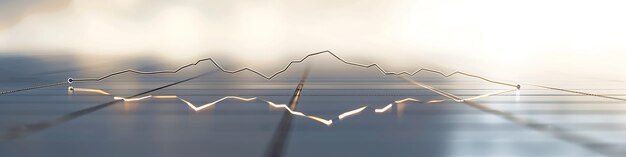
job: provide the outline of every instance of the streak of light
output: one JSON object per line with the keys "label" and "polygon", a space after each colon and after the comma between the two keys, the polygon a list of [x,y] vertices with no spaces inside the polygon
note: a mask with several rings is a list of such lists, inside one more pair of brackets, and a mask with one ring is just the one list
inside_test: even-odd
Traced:
{"label": "streak of light", "polygon": [[367,108],[367,106],[363,106],[363,107],[350,111],[343,113],[338,116],[339,119],[342,119],[348,116],[359,113],[362,111],[366,108]]}
{"label": "streak of light", "polygon": [[184,99],[180,99],[180,98],[178,99],[182,101],[190,107],[191,108],[195,110],[193,111],[199,111],[197,110],[196,110],[196,106]]}
{"label": "streak of light", "polygon": [[77,88],[74,88],[70,86],[69,88],[68,86],[68,90],[74,92],[74,91],[83,92],[96,93],[104,95],[109,95],[111,94],[102,90],[96,89]]}
{"label": "streak of light", "polygon": [[[373,109],[368,106],[364,106],[357,109],[345,112],[336,117],[332,119],[326,119],[315,116],[311,116],[301,112],[292,110],[285,104],[277,104],[271,101],[260,99],[255,97],[247,98],[240,97],[234,96],[226,96],[219,99],[210,103],[205,104],[200,106],[197,106],[190,102],[178,96],[174,95],[148,95],[143,97],[133,98],[128,98],[113,96],[113,99],[118,100],[122,100],[126,102],[130,102],[143,100],[151,98],[154,99],[177,99],[181,101],[187,105],[187,106],[195,111],[199,111],[215,105],[223,101],[228,99],[232,99],[244,101],[251,101],[256,100],[267,103],[269,107],[280,108],[287,110],[290,114],[299,116],[319,122],[329,126],[333,124],[333,120],[339,119],[343,119],[349,116],[359,113],[368,108]],[[404,102],[410,101],[419,102],[419,100],[412,98],[406,98],[395,101],[380,109],[374,109],[374,111],[378,113],[382,113],[388,110],[393,107],[394,103],[398,106],[397,108],[404,106]],[[106,95],[111,95],[99,89],[73,88],[68,88],[68,92],[71,91],[95,93]],[[443,100],[430,100],[425,103],[430,103],[443,102]],[[80,90],[74,90],[76,89],[82,89]]]}
{"label": "streak of light", "polygon": [[469,98],[463,99],[463,101],[469,101],[482,98],[491,96],[496,95],[503,94],[501,93],[506,93],[514,91],[519,91],[516,89],[512,89],[510,90],[502,91],[486,94],[473,97]]}
{"label": "streak of light", "polygon": [[323,119],[315,116],[306,116],[309,118],[315,120],[324,124],[328,126],[329,126],[333,123],[332,119],[330,120]]}
{"label": "streak of light", "polygon": [[382,113],[386,111],[392,107],[393,105],[394,104],[389,104],[383,108],[379,109],[375,109],[375,112],[380,113]]}
{"label": "streak of light", "polygon": [[145,96],[137,98],[130,98],[118,97],[114,97],[115,100],[122,100],[126,102],[138,101],[143,100],[149,98],[153,97],[151,96],[153,95],[148,95],[146,96]]}
{"label": "streak of light", "polygon": [[420,102],[418,101],[421,101],[416,99],[410,98],[406,98],[404,99],[403,99],[395,101],[395,103],[402,103],[408,101]]}
{"label": "streak of light", "polygon": [[180,100],[184,102],[195,111],[198,111],[203,109],[214,105],[218,103],[227,99],[235,99],[243,101],[251,101],[256,99],[256,97],[249,98],[245,98],[234,96],[227,96],[217,100],[210,103],[205,104],[198,107],[187,101],[181,98],[179,98]]}
{"label": "streak of light", "polygon": [[263,100],[273,107],[278,108],[282,108],[286,110],[292,114],[295,115],[302,116],[306,116],[306,115],[300,112],[293,111],[285,104],[276,104],[270,101],[267,101]]}
{"label": "streak of light", "polygon": [[446,101],[442,99],[439,100],[431,100],[426,102],[427,104],[432,103],[438,103]]}
{"label": "streak of light", "polygon": [[173,99],[178,98],[178,96],[172,95],[164,95],[160,96],[153,96],[153,98],[158,99]]}

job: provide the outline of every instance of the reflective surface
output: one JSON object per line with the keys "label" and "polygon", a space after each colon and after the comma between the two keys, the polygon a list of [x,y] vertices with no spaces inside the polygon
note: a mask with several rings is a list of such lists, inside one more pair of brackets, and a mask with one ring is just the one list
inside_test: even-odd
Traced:
{"label": "reflective surface", "polygon": [[[556,156],[621,156],[625,150],[622,140],[626,135],[626,102],[523,85],[518,94],[514,91],[465,102],[457,102],[397,76],[382,76],[374,69],[365,69],[347,66],[334,61],[315,60],[309,65],[296,66],[272,80],[266,80],[250,73],[228,74],[217,71],[213,66],[205,65],[189,69],[177,74],[149,75],[124,74],[101,82],[81,82],[0,95],[0,131],[3,136],[0,143],[0,156],[265,156],[276,150],[283,156]],[[179,66],[132,59],[111,62],[77,63],[72,56],[49,56],[46,60],[21,56],[3,56],[0,61],[2,74],[0,90],[4,91],[63,81],[70,77],[92,77],[131,67],[143,70],[171,69]],[[431,74],[423,74],[410,79],[462,98],[468,98],[509,89],[509,87],[462,76],[446,78]],[[176,96],[198,106],[215,101],[226,96],[251,97],[286,105],[297,111],[323,119],[333,120],[333,125],[326,125],[314,119],[294,115],[287,121],[285,109],[273,107],[262,101],[225,100],[197,112],[179,99],[149,99],[134,101],[115,100],[112,96],[129,97],[137,94],[158,96]],[[546,80],[531,82],[624,98],[626,83],[596,80]],[[111,95],[95,92],[68,91],[69,86],[73,88],[101,90]],[[371,107],[340,118],[336,117],[364,106]],[[391,103],[395,104],[384,113],[373,110],[387,107]],[[393,102],[409,98],[420,101]],[[311,72],[301,81],[308,66]],[[445,100],[442,102],[426,103],[432,100]],[[301,84],[301,92],[295,92]]]}

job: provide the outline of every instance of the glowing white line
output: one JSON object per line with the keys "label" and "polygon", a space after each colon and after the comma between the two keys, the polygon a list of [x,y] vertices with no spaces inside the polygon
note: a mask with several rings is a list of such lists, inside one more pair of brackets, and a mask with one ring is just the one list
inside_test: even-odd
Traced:
{"label": "glowing white line", "polygon": [[431,100],[426,102],[427,104],[430,103],[436,103],[443,102],[446,100]]}
{"label": "glowing white line", "polygon": [[306,116],[306,115],[300,112],[297,112],[292,110],[285,104],[276,104],[270,101],[264,101],[266,102],[270,105],[276,108],[282,108],[286,110],[292,114],[295,115],[302,116]]}
{"label": "glowing white line", "polygon": [[395,101],[395,103],[402,103],[408,101],[420,102],[418,101],[421,101],[413,98],[406,98],[404,99],[403,99]]}
{"label": "glowing white line", "polygon": [[464,101],[468,101],[477,99],[491,96],[495,95],[499,95],[500,94],[509,92],[517,90],[518,89],[510,89],[512,90],[501,91],[488,94],[486,94],[474,97],[463,99]]}
{"label": "glowing white line", "polygon": [[344,113],[339,115],[338,118],[341,119],[345,118],[346,117],[360,112],[366,108],[368,106],[366,106],[350,111]]}
{"label": "glowing white line", "polygon": [[147,95],[147,96],[136,98],[128,98],[118,97],[114,97],[115,100],[122,100],[126,102],[138,101],[152,97],[152,95]]}
{"label": "glowing white line", "polygon": [[380,113],[382,113],[386,111],[392,107],[393,105],[394,104],[389,104],[385,107],[380,109],[375,109],[375,112]]}
{"label": "glowing white line", "polygon": [[94,89],[77,88],[75,88],[69,87],[68,90],[78,91],[80,92],[84,92],[97,93],[105,95],[110,95],[109,93],[102,90]]}
{"label": "glowing white line", "polygon": [[198,111],[216,104],[227,99],[236,99],[244,101],[249,101],[254,100],[257,98],[255,97],[249,98],[245,98],[233,96],[227,96],[217,100],[210,103],[208,103],[198,107],[187,101],[181,98],[179,98],[180,100],[184,102],[191,108],[196,111]]}
{"label": "glowing white line", "polygon": [[315,120],[324,124],[328,126],[330,126],[333,122],[332,120],[328,120],[324,119],[314,116],[308,116],[306,117],[314,120]]}
{"label": "glowing white line", "polygon": [[178,96],[172,95],[167,96],[169,95],[163,95],[161,96],[153,96],[153,98],[158,99],[173,99],[178,98]]}
{"label": "glowing white line", "polygon": [[[179,97],[175,95],[149,95],[144,97],[134,98],[126,98],[114,96],[113,98],[116,100],[133,101],[138,101],[150,98],[157,99],[178,99],[183,102],[189,107],[195,111],[198,111],[214,105],[227,99],[235,99],[244,101],[248,101],[257,100],[257,97],[247,98],[240,97],[234,96],[226,96],[210,103],[200,106],[196,106],[188,101]],[[273,102],[265,100],[259,99],[260,100],[267,103],[270,106],[277,108],[281,108],[287,110],[291,114],[304,117],[310,119],[314,120],[329,126],[333,124],[333,119],[325,119],[315,116],[309,116],[301,112],[296,111],[292,110],[285,104],[277,104]],[[336,118],[341,119],[353,115],[363,111],[365,109],[369,106],[363,106],[363,107],[350,111],[341,114]],[[88,92],[93,92],[102,94],[106,95],[104,91],[96,89],[84,89],[77,91]],[[375,109],[375,112],[380,113],[388,111],[393,105],[392,103],[380,109]],[[394,102],[419,101],[419,100],[411,98],[405,98]],[[444,100],[431,100],[426,103],[442,102]],[[103,91],[101,92],[94,92],[96,91]],[[68,89],[71,90],[72,88]]]}

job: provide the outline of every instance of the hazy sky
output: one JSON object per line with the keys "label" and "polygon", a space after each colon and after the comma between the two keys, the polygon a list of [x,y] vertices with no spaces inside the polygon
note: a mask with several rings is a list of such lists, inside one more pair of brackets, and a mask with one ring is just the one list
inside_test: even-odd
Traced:
{"label": "hazy sky", "polygon": [[199,57],[222,56],[248,62],[252,66],[258,66],[310,53],[325,50],[330,50],[344,56],[379,62],[405,71],[426,65],[435,64],[455,70],[472,71],[494,75],[515,75],[516,71],[555,71],[572,74],[580,70],[600,70],[584,74],[598,74],[617,79],[625,76],[621,71],[626,65],[626,0],[529,0],[519,1],[497,0],[339,0],[255,0],[245,1],[217,0],[213,1],[187,0],[168,1],[162,0],[67,0],[49,1],[26,0],[22,1],[0,1],[0,53],[28,53],[37,54],[62,52],[84,54],[103,54],[119,57],[130,54],[137,55],[157,55],[164,58],[180,61],[190,61]]}

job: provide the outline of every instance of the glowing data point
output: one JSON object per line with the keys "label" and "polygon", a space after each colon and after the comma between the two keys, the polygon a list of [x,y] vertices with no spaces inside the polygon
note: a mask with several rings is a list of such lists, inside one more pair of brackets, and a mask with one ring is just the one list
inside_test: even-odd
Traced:
{"label": "glowing data point", "polygon": [[74,93],[74,88],[71,86],[69,86],[68,89],[68,94],[73,95]]}
{"label": "glowing data point", "polygon": [[69,78],[68,77],[67,82],[71,84],[72,82],[73,84],[74,79],[73,78]]}

